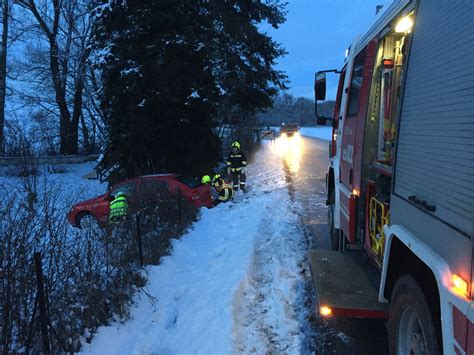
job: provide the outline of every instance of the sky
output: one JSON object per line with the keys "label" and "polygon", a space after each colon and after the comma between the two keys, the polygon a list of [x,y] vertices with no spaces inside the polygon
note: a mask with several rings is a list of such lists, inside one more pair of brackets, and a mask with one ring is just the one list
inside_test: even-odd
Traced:
{"label": "sky", "polygon": [[[265,28],[263,29],[285,48],[288,53],[285,57],[279,59],[277,68],[286,72],[290,81],[288,92],[298,97],[314,98],[313,90],[314,74],[317,70],[340,69],[343,64],[345,51],[356,35],[365,33],[374,22],[376,5],[383,5],[387,7],[393,0],[287,0],[287,21],[278,29]],[[334,99],[337,87],[338,76],[334,74],[327,74],[327,99]]]}

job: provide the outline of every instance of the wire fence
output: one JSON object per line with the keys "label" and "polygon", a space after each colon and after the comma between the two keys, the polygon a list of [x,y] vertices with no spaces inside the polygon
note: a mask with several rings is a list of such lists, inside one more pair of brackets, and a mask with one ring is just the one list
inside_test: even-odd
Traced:
{"label": "wire fence", "polygon": [[196,216],[196,208],[179,196],[173,196],[164,191],[145,202],[122,222],[104,229],[91,221],[80,230],[71,228],[66,222],[64,209],[59,204],[58,192],[52,189],[39,192],[37,201],[30,205],[21,203],[21,197],[14,193],[0,196],[0,232],[1,238],[0,261],[0,332],[1,336],[0,353],[5,354],[22,352],[31,353],[51,353],[74,352],[80,350],[81,341],[90,341],[98,326],[105,324],[115,317],[126,319],[129,302],[134,292],[139,292],[146,282],[146,265],[159,263],[161,257],[169,252],[171,238],[179,237]]}

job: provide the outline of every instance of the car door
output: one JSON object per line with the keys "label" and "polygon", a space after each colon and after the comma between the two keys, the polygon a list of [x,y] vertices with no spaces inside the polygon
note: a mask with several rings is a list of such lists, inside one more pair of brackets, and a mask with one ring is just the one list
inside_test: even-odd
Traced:
{"label": "car door", "polygon": [[158,203],[160,199],[170,194],[170,187],[168,181],[161,179],[143,179],[140,184],[139,189],[139,193],[140,207],[143,208],[152,207]]}

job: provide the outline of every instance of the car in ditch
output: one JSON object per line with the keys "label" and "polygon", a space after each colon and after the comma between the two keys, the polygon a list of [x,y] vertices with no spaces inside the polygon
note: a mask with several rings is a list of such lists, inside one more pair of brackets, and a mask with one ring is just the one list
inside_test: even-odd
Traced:
{"label": "car in ditch", "polygon": [[82,228],[87,221],[94,221],[104,228],[107,224],[109,213],[109,205],[118,191],[125,192],[130,203],[139,205],[146,199],[148,202],[151,196],[157,195],[161,192],[168,191],[170,195],[177,198],[181,196],[187,201],[197,207],[211,207],[213,200],[211,194],[210,186],[204,185],[197,179],[175,174],[157,174],[155,175],[147,175],[125,180],[115,185],[107,192],[97,197],[80,202],[72,206],[70,210],[67,214],[67,219],[70,224],[75,227]]}

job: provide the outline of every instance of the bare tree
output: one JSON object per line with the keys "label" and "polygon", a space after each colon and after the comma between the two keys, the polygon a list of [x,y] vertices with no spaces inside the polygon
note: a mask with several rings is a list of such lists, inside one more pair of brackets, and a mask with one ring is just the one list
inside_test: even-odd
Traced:
{"label": "bare tree", "polygon": [[36,25],[46,40],[48,50],[49,74],[51,79],[56,103],[59,113],[60,149],[61,154],[74,154],[78,153],[79,125],[83,109],[83,94],[86,81],[87,60],[90,53],[89,43],[91,30],[89,14],[93,1],[70,0],[66,1],[60,0],[18,0],[17,3],[31,14],[36,21]]}
{"label": "bare tree", "polygon": [[3,155],[4,137],[5,106],[6,88],[7,52],[8,33],[10,8],[9,0],[4,0],[1,2],[2,18],[2,40],[0,50],[0,155]]}

